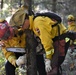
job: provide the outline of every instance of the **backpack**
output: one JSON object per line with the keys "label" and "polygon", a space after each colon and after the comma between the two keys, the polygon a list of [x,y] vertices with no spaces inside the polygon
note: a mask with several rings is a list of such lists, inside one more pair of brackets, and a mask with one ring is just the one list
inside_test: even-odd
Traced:
{"label": "backpack", "polygon": [[52,19],[54,19],[58,21],[58,23],[61,23],[62,20],[60,16],[55,13],[50,12],[47,12],[43,13],[36,13],[34,18],[36,18],[38,16],[43,16],[48,17]]}

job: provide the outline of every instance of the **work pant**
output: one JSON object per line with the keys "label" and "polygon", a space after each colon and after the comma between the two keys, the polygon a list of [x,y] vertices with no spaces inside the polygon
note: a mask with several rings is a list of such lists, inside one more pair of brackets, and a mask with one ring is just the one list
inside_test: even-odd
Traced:
{"label": "work pant", "polygon": [[[46,75],[45,67],[43,55],[37,55],[36,59],[37,57],[37,70],[39,74],[40,75]],[[8,60],[5,65],[6,75],[15,75],[15,71],[16,67],[14,67]]]}
{"label": "work pant", "polygon": [[14,67],[8,60],[5,64],[6,75],[15,75],[15,71],[16,67]]}
{"label": "work pant", "polygon": [[36,58],[37,60],[37,70],[39,74],[40,75],[46,75],[45,66],[43,54],[39,55],[38,54]]}

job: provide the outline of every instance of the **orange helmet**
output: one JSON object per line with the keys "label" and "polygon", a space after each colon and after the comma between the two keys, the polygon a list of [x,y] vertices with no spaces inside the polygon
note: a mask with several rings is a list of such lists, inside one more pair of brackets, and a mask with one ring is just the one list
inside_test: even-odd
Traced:
{"label": "orange helmet", "polygon": [[9,36],[10,32],[8,24],[6,20],[0,20],[0,39],[3,40],[7,39]]}

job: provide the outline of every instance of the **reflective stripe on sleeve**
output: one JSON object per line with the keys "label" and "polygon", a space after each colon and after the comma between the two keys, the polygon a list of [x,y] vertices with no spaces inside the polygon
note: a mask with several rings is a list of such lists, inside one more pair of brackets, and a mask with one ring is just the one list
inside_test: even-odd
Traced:
{"label": "reflective stripe on sleeve", "polygon": [[50,55],[51,53],[51,56],[54,52],[54,49],[52,49],[48,51],[47,50],[46,55]]}
{"label": "reflective stripe on sleeve", "polygon": [[16,62],[16,57],[14,56],[9,56],[8,61],[13,65],[16,67],[16,65],[15,60]]}
{"label": "reflective stripe on sleeve", "polygon": [[67,42],[71,39],[67,37],[66,37],[65,40],[65,42]]}
{"label": "reflective stripe on sleeve", "polygon": [[8,62],[12,62],[13,59],[17,59],[16,58],[15,56],[9,56],[8,60],[10,61]]}
{"label": "reflective stripe on sleeve", "polygon": [[76,42],[73,43],[76,45]]}

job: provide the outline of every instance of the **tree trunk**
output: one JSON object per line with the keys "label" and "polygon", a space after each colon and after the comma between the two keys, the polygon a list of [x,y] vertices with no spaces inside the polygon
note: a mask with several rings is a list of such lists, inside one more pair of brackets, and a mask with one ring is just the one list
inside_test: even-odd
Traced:
{"label": "tree trunk", "polygon": [[30,30],[25,30],[26,36],[26,42],[27,56],[27,75],[37,75],[37,71],[36,58],[36,50],[37,44],[38,44],[36,39],[35,39],[32,31]]}
{"label": "tree trunk", "polygon": [[52,11],[55,12],[56,12],[56,6],[57,2],[56,4],[57,0],[52,0]]}

